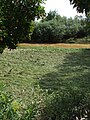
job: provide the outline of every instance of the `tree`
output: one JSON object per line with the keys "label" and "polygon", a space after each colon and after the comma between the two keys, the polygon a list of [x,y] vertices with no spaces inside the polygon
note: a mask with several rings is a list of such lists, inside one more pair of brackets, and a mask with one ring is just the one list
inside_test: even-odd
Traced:
{"label": "tree", "polygon": [[90,12],[88,12],[86,20],[86,24],[87,24],[86,28],[89,36],[90,36]]}
{"label": "tree", "polygon": [[42,21],[42,22],[52,20],[59,16],[60,16],[56,10],[51,11],[51,9],[49,12]]}
{"label": "tree", "polygon": [[87,32],[90,37],[90,0],[69,0],[71,4],[75,5],[72,7],[76,7],[77,11],[81,13],[85,12],[87,18],[86,19],[86,25],[87,23],[86,28]]}
{"label": "tree", "polygon": [[69,0],[71,4],[73,4],[75,8],[76,6],[77,11],[81,13],[83,13],[85,10],[86,15],[90,10],[90,0]]}
{"label": "tree", "polygon": [[[54,12],[52,11],[51,11],[46,15],[50,15],[50,17],[46,16],[46,18],[44,18],[44,19],[40,21],[35,24],[35,28],[31,37],[31,42],[40,43],[54,43],[65,42],[63,43],[68,42],[75,42],[76,38],[82,38],[87,36],[86,23],[86,22],[85,18],[82,18],[77,16],[73,19],[71,18],[61,17],[58,13],[51,17],[52,13],[51,15],[49,14]],[[52,19],[47,19],[50,18]]]}
{"label": "tree", "polygon": [[11,49],[16,48],[16,44],[23,41],[23,40],[27,40],[27,42],[30,38],[31,34],[33,30],[33,20],[34,22],[35,18],[39,18],[43,16],[45,13],[44,7],[40,5],[46,0],[0,0],[0,49],[1,53],[2,51],[6,46]]}

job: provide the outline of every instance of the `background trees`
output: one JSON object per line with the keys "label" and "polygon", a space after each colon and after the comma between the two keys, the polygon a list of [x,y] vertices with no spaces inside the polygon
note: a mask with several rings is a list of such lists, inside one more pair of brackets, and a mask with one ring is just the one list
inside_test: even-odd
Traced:
{"label": "background trees", "polygon": [[88,12],[86,21],[87,25],[86,27],[87,29],[88,34],[90,37],[90,12]]}
{"label": "background trees", "polygon": [[45,14],[44,7],[41,6],[41,3],[44,3],[45,0],[0,0],[0,48],[2,53],[2,49],[7,46],[7,47],[11,49],[16,47],[16,45],[17,43],[22,41],[24,40],[28,41],[30,38],[31,34],[33,30],[33,20],[34,22],[35,18],[39,18],[43,16]]}
{"label": "background trees", "polygon": [[[61,17],[58,13],[54,11],[50,11],[47,15],[46,18],[45,18],[38,23],[39,22],[35,23],[35,28],[32,35],[31,40],[31,42],[46,43],[50,43],[65,42],[76,42],[74,41],[78,38],[82,38],[86,36],[87,36],[87,32],[86,25],[87,27],[86,23],[86,19],[81,17],[76,16],[74,19],[65,17]],[[70,39],[70,41],[67,40]]]}
{"label": "background trees", "polygon": [[[45,0],[0,0],[0,51],[1,53],[6,46],[11,49],[14,48],[16,48],[16,44],[20,42],[29,42],[32,33],[34,29],[33,25],[34,23],[32,22],[36,19],[34,18],[39,18],[45,15],[44,7],[41,6],[42,2],[43,4]],[[80,25],[78,27],[78,22],[77,24],[74,22],[75,23],[73,27],[73,21],[70,19],[68,20],[64,17],[63,16],[61,20],[61,16],[55,11],[50,11],[44,20],[43,19],[41,24],[44,26],[45,35],[44,33],[43,35],[46,42],[47,36],[48,36],[50,43],[52,38],[55,39],[53,40],[57,39],[57,41],[61,41],[62,38],[66,38],[65,39],[71,36],[73,36],[73,34],[76,34],[78,29]],[[70,0],[70,3],[74,5],[74,7],[76,7],[78,12],[83,12],[85,11],[87,17],[86,24],[87,22],[87,26],[86,26],[88,34],[90,34],[90,19],[89,21],[90,15],[90,1],[88,0]],[[34,34],[32,38],[36,39]],[[41,27],[40,29],[39,27],[39,33],[41,29]],[[82,32],[82,28],[81,26],[81,30]],[[54,34],[55,32],[56,30],[56,34]],[[70,20],[71,22],[71,23],[69,22]],[[52,37],[50,36],[51,34],[52,36]],[[49,35],[47,34],[50,33]],[[40,24],[39,26],[41,26]],[[50,23],[47,23],[48,22]],[[46,26],[48,27],[45,27]],[[43,29],[43,26],[42,28]],[[65,37],[62,37],[63,36]]]}
{"label": "background trees", "polygon": [[90,0],[69,0],[70,2],[73,6],[74,7],[76,7],[77,11],[81,13],[85,12],[87,19],[86,21],[87,25],[87,31],[89,34],[90,37],[90,28],[89,30],[90,26]]}

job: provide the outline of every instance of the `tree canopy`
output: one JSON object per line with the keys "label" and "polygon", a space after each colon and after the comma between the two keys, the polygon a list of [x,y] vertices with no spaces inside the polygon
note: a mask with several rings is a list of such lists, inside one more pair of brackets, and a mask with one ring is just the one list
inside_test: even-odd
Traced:
{"label": "tree canopy", "polygon": [[31,42],[36,43],[59,43],[64,42],[62,43],[68,42],[66,43],[71,42],[75,43],[77,41],[76,39],[80,38],[87,37],[87,32],[89,28],[87,29],[86,30],[87,25],[86,27],[86,21],[88,21],[84,18],[80,16],[81,17],[76,16],[74,19],[65,17],[66,16],[61,17],[58,13],[58,12],[54,10],[55,11],[49,11],[49,12],[44,19],[40,21],[35,23],[35,27],[33,33],[31,37]]}
{"label": "tree canopy", "polygon": [[73,4],[75,8],[76,6],[77,11],[81,13],[83,13],[85,10],[86,15],[89,11],[90,13],[90,0],[69,0],[71,4]]}
{"label": "tree canopy", "polygon": [[39,18],[43,16],[45,13],[44,7],[40,4],[44,3],[45,0],[0,0],[0,48],[2,53],[2,48],[3,50],[6,46],[11,49],[16,47],[16,44],[21,41],[25,39],[29,40],[30,37],[33,30],[33,20],[34,22],[35,18]]}

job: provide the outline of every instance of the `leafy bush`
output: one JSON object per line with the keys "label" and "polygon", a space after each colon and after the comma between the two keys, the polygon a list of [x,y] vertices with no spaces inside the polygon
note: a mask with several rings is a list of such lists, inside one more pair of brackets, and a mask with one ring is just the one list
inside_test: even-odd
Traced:
{"label": "leafy bush", "polygon": [[22,107],[22,105],[19,101],[12,99],[12,97],[2,93],[0,93],[0,120],[74,120],[78,119],[81,120],[81,118],[89,120],[90,118],[90,93],[85,94],[87,93],[84,92],[79,90],[73,90],[69,88],[70,89],[59,91],[58,91],[51,93],[48,90],[44,92],[41,100],[38,100],[37,98],[33,100],[31,104],[26,107]]}
{"label": "leafy bush", "polygon": [[20,106],[19,108],[19,103],[11,98],[11,96],[6,96],[6,94],[0,93],[0,120],[17,120],[18,119],[17,114],[18,110],[19,112]]}
{"label": "leafy bush", "polygon": [[36,104],[34,103],[30,105],[26,108],[23,108],[22,103],[21,105],[20,101],[13,99],[11,95],[7,95],[3,93],[0,93],[0,120],[34,120],[36,112],[38,112],[35,110],[37,110],[36,108]]}

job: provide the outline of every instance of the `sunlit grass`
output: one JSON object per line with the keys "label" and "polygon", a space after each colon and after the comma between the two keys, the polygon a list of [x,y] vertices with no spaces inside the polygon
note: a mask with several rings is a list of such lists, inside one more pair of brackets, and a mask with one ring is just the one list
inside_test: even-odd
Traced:
{"label": "sunlit grass", "polygon": [[36,95],[40,98],[45,91],[48,91],[48,95],[56,91],[68,89],[68,88],[79,89],[83,90],[87,92],[90,92],[90,50],[88,49],[75,49],[71,48],[71,49],[55,47],[48,47],[44,46],[40,47],[41,46],[33,47],[35,46],[29,47],[31,46],[25,47],[21,46],[23,47],[19,47],[15,50],[10,51],[6,49],[3,54],[0,54],[0,90],[7,93],[11,93],[14,97],[18,99],[18,98],[27,103],[33,99],[34,99],[35,95]]}

